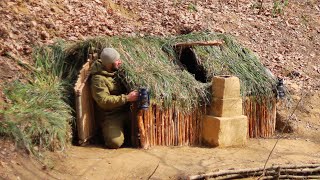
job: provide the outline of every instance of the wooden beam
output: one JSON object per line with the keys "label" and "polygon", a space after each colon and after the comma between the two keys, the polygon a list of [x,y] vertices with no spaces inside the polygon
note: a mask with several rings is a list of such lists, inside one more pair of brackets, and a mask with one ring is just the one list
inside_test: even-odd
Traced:
{"label": "wooden beam", "polygon": [[193,42],[183,42],[175,44],[175,46],[219,46],[223,44],[223,41],[195,41]]}

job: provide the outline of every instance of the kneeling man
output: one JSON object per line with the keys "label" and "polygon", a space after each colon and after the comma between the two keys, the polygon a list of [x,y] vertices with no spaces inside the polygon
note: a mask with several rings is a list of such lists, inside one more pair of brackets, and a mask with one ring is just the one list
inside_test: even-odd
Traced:
{"label": "kneeling man", "polygon": [[[120,55],[115,49],[111,48],[104,48],[100,55],[100,59],[94,62],[91,69],[91,82],[90,86],[92,95],[95,102],[96,113],[95,116],[98,120],[101,126],[102,131],[105,144],[108,148],[116,149],[120,147],[124,143],[125,135],[124,131],[125,127],[130,130],[130,117],[129,113],[128,102],[135,102],[138,98],[138,91],[133,91],[126,95],[126,89],[121,82],[121,81],[115,74],[121,65]],[[129,133],[125,137],[130,137]]]}

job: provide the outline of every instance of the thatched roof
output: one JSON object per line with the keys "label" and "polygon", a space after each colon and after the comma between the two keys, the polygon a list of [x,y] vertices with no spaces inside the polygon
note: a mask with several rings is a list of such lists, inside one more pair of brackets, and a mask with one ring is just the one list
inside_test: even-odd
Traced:
{"label": "thatched roof", "polygon": [[[104,37],[94,38],[79,42],[73,44],[67,48],[67,55],[71,61],[73,66],[83,63],[87,58],[89,53],[100,53],[104,47],[113,47],[118,50],[123,61],[123,65],[119,75],[123,77],[124,81],[127,86],[128,90],[137,89],[142,86],[150,89],[151,96],[155,103],[159,104],[164,107],[170,107],[174,101],[176,106],[182,111],[187,112],[193,108],[210,102],[211,93],[209,90],[211,83],[211,78],[215,75],[234,75],[240,78],[242,88],[241,92],[243,96],[253,95],[258,97],[265,96],[269,97],[273,96],[272,88],[275,84],[275,80],[266,72],[265,67],[261,64],[256,56],[249,50],[237,43],[229,36],[224,34],[208,33],[198,33],[165,38],[155,37]],[[205,41],[211,41],[213,40],[220,40],[224,42],[222,46],[197,46],[187,47],[195,56],[197,61],[196,68],[201,68],[205,77],[202,81],[198,81],[194,74],[190,73],[180,60],[184,53],[183,48],[174,45],[180,42]]]}

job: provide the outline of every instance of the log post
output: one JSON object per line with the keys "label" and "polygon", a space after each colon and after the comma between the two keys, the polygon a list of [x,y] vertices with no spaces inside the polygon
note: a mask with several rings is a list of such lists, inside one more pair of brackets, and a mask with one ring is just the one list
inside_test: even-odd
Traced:
{"label": "log post", "polygon": [[143,121],[143,114],[146,112],[143,112],[147,110],[139,110],[138,115],[138,123],[140,136],[140,140],[141,146],[143,149],[147,149],[149,146],[147,141],[146,134]]}

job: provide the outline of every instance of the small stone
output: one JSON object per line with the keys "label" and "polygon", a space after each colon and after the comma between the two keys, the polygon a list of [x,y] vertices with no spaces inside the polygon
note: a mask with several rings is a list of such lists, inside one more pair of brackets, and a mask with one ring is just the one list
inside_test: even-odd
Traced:
{"label": "small stone", "polygon": [[41,39],[44,40],[48,39],[49,38],[49,34],[45,31],[42,31],[40,34]]}
{"label": "small stone", "polygon": [[37,26],[37,22],[36,21],[32,21],[30,22],[33,27],[36,27]]}
{"label": "small stone", "polygon": [[72,37],[67,38],[72,41],[76,41],[78,38],[74,36],[70,36]]}
{"label": "small stone", "polygon": [[314,70],[317,70],[318,68],[316,66],[312,66]]}
{"label": "small stone", "polygon": [[297,77],[301,76],[301,73],[295,70],[291,71],[291,73],[290,71],[289,76],[293,77]]}

